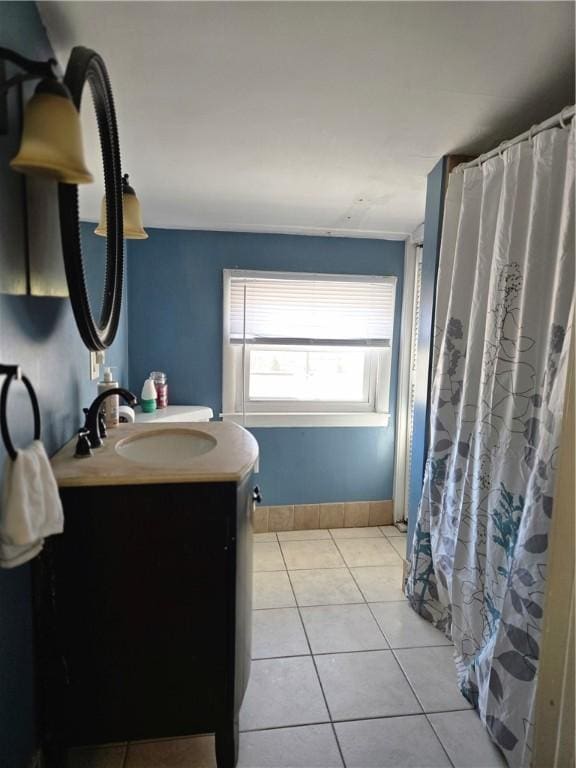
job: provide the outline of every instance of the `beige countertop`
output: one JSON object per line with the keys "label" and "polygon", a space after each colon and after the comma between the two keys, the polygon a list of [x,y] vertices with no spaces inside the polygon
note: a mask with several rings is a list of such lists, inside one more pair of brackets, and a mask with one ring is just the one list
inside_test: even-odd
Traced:
{"label": "beige countertop", "polygon": [[205,422],[210,421],[213,417],[213,413],[212,409],[206,406],[186,405],[169,405],[166,407],[155,411],[151,413],[143,413],[140,406],[135,407],[136,422],[140,423],[183,422]]}
{"label": "beige countertop", "polygon": [[[122,424],[110,430],[103,446],[94,450],[91,457],[76,459],[74,455],[77,438],[70,440],[52,459],[52,467],[59,487],[81,487],[113,485],[216,482],[239,482],[257,466],[259,451],[257,441],[247,430],[231,422],[203,422],[199,423],[176,423],[164,424],[144,423]],[[136,461],[123,457],[116,448],[127,441],[136,440],[152,433],[175,433],[199,433],[215,438],[216,446],[208,452],[190,459],[186,463],[175,466]]]}

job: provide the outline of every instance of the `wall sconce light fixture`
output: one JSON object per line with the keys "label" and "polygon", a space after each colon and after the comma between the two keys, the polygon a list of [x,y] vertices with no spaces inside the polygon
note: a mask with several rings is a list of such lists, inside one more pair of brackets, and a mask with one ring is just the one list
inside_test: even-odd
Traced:
{"label": "wall sconce light fixture", "polygon": [[[128,182],[129,174],[124,174],[122,181],[123,205],[123,230],[125,239],[148,239],[148,234],[143,228],[140,203],[133,188]],[[101,214],[99,223],[96,229],[94,230],[95,234],[105,237],[107,236],[106,205],[106,199],[104,196],[101,206]]]}
{"label": "wall sconce light fixture", "polygon": [[[58,80],[53,70],[57,62],[53,59],[43,62],[30,60],[11,50],[0,47],[0,125],[6,132],[6,98],[9,89],[26,81],[40,79],[33,98],[26,105],[23,118],[23,126],[20,149],[9,165],[16,171],[27,174],[48,177],[65,184],[84,184],[93,182],[92,175],[87,168],[84,157],[80,119],[67,87]],[[7,79],[5,75],[5,61],[13,63],[25,72]]]}

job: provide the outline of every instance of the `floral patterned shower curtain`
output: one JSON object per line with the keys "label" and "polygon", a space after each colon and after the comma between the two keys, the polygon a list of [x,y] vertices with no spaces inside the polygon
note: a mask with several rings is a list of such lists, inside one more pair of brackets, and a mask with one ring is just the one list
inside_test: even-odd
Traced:
{"label": "floral patterned shower curtain", "polygon": [[474,704],[494,741],[502,748],[510,766],[529,766],[545,589],[548,544],[574,299],[574,126],[568,125],[544,131],[476,167],[451,173],[447,193],[438,279],[430,440],[423,492],[412,548],[407,594],[413,608],[453,638],[456,667],[462,693]]}

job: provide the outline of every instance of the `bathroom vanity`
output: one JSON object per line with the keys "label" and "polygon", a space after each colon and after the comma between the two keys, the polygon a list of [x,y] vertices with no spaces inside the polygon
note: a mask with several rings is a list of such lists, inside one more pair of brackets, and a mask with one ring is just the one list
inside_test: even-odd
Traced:
{"label": "bathroom vanity", "polygon": [[236,424],[208,423],[195,425],[130,424],[114,429],[105,446],[85,460],[73,459],[74,441],[53,458],[53,465],[64,505],[65,532],[50,539],[36,572],[40,661],[40,677],[43,682],[44,727],[51,766],[61,768],[63,750],[69,746],[161,738],[215,732],[218,768],[232,768],[237,758],[238,714],[250,672],[253,474],[259,453],[255,439]]}

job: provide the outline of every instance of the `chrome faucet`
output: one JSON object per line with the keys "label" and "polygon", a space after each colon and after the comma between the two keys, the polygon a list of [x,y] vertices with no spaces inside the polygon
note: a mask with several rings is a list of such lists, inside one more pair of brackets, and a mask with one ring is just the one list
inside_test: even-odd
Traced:
{"label": "chrome faucet", "polygon": [[96,448],[102,446],[102,436],[100,428],[98,415],[103,401],[108,397],[114,395],[118,395],[124,399],[128,405],[134,407],[138,402],[136,396],[128,390],[119,387],[106,390],[98,395],[93,401],[86,414],[84,429],[88,433],[87,437],[91,448]]}

